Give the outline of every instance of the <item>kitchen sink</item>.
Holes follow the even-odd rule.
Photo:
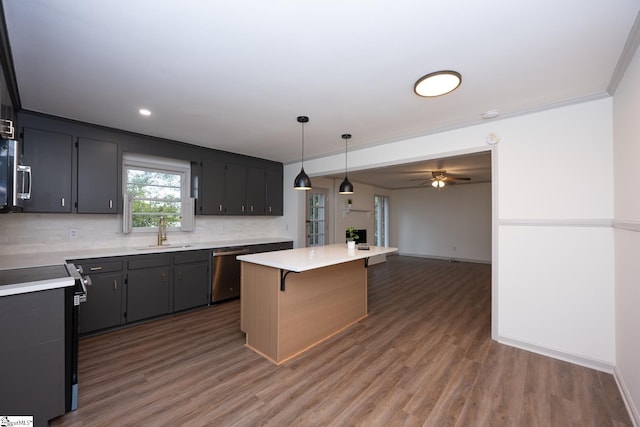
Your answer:
[[[163,244],[159,245],[155,244],[151,244],[151,245],[135,248],[138,250],[144,250],[165,249],[174,249],[187,248],[191,246],[192,245],[186,244]]]

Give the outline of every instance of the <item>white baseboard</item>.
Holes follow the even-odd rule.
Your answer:
[[[613,374],[617,385],[619,389],[624,402],[627,409],[630,415],[632,421],[635,427],[640,427],[640,413],[638,409],[634,403],[632,399],[629,391],[626,385],[622,376],[617,367],[616,367]]]
[[[577,355],[532,344],[508,337],[498,336],[496,339],[499,343],[522,349],[553,358],[600,371],[613,374],[615,366],[611,363],[599,360]]]
[[[463,258],[456,257],[456,258],[440,256],[423,254],[417,254],[401,252],[398,252],[398,255],[403,256],[416,257],[423,258],[436,259],[448,261],[453,262],[467,262],[471,263],[492,264],[491,260],[483,260]]]
[[[631,419],[635,427],[640,427],[640,414],[633,400],[621,374],[615,365],[605,362],[543,347],[527,343],[507,337],[498,337],[496,340],[501,343],[525,350],[589,368],[612,374],[619,390]]]

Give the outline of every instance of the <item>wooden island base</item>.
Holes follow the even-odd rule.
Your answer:
[[[367,316],[367,278],[366,259],[357,259],[351,261],[300,272],[290,272],[276,268],[242,261],[241,270],[241,328],[246,334],[246,346],[275,363],[280,364],[332,336]],[[281,276],[285,274],[284,291],[281,290]]]

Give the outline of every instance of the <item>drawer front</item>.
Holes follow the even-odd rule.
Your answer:
[[[160,255],[156,254],[150,255],[141,255],[133,256],[128,258],[128,269],[135,269],[155,267],[166,266],[170,265],[171,261],[171,254],[162,254]]]
[[[173,264],[181,264],[197,262],[208,261],[211,256],[211,250],[195,250],[193,251],[185,251],[175,252],[173,255]]]
[[[110,258],[108,259],[95,259],[75,260],[71,261],[75,265],[82,268],[83,274],[87,275],[92,273],[94,274],[106,272],[115,272],[123,270],[123,260]]]

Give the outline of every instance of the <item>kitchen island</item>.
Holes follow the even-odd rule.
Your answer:
[[[280,364],[332,336],[367,316],[367,270],[369,257],[397,252],[397,248],[370,246],[368,250],[347,248],[345,244],[330,245],[239,256],[236,258],[241,261],[241,330],[246,333],[246,346],[275,363]]]

